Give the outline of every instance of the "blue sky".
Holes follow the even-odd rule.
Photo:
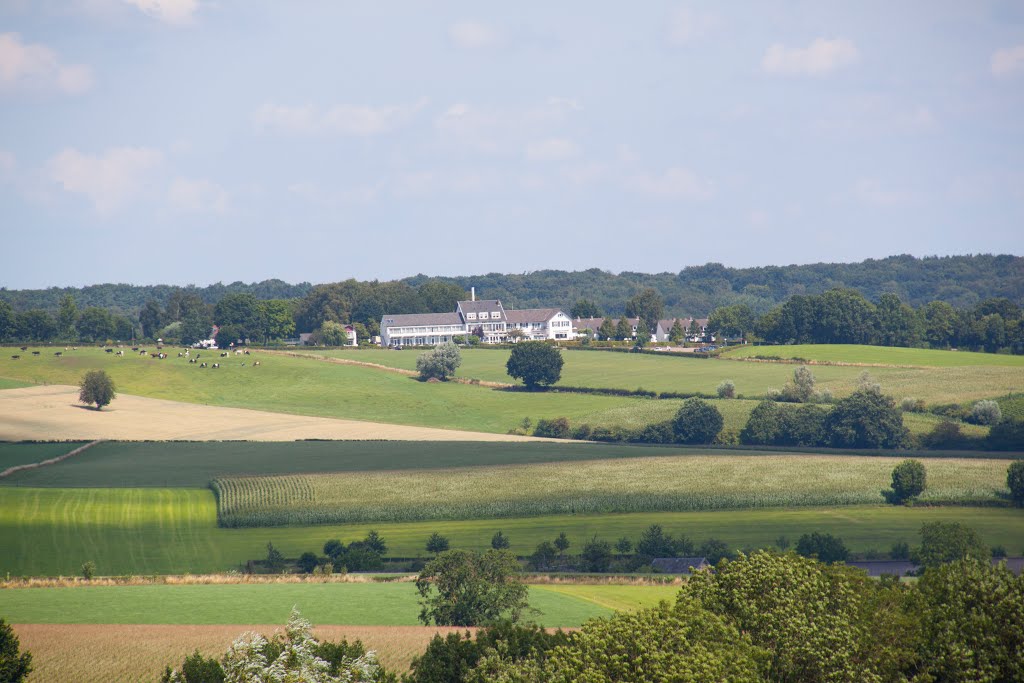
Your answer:
[[[272,278],[311,282],[559,268],[659,272],[712,261],[738,266],[858,260],[895,254],[1017,253],[1024,240],[1024,2],[749,2],[539,3],[166,0],[0,0],[0,286],[18,288],[110,282],[200,284]]]

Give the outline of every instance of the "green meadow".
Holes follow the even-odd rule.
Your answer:
[[[86,586],[43,588],[14,588],[0,591],[0,612],[9,623],[56,624],[276,624],[285,622],[293,606],[298,607],[304,617],[319,625],[368,625],[393,626],[418,624],[419,597],[412,582],[391,582],[387,583],[338,583],[189,585]],[[559,587],[530,586],[529,606],[538,612],[525,615],[526,619],[548,627],[577,627],[590,618],[610,615],[613,609],[634,609],[662,599],[671,600],[679,589],[672,586],[587,586],[591,590],[576,592],[563,590]],[[601,597],[608,590],[608,598]]]
[[[0,487],[0,575],[78,575],[82,562],[93,560],[100,575],[203,573],[240,569],[247,560],[262,558],[270,541],[290,558],[307,551],[319,552],[325,541],[335,537],[347,543],[362,538],[370,529],[377,529],[388,543],[390,555],[401,557],[425,556],[424,542],[435,531],[447,536],[455,548],[485,549],[499,528],[510,538],[512,551],[527,556],[540,541],[553,539],[563,530],[577,547],[594,536],[614,540],[624,536],[636,540],[647,526],[660,523],[669,533],[684,534],[697,541],[715,536],[736,549],[772,546],[781,534],[794,542],[803,533],[818,531],[839,535],[853,551],[887,550],[896,542],[916,543],[921,524],[928,521],[957,521],[976,529],[986,544],[1005,546],[1011,553],[1024,552],[1024,511],[1006,507],[913,507],[877,505],[791,509],[730,510],[726,511],[556,515],[510,519],[385,523],[230,529],[217,527],[216,502],[210,489],[72,489]]]
[[[726,358],[748,358],[761,357],[852,364],[929,367],[927,368],[980,367],[1024,368],[1024,356],[1004,355],[978,352],[839,344],[805,344],[803,345],[761,346],[748,345],[734,348],[726,352]]]

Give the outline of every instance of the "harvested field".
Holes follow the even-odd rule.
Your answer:
[[[206,656],[220,656],[237,636],[246,631],[256,631],[268,636],[276,630],[282,630],[282,625],[119,625],[97,624],[15,624],[14,628],[21,642],[21,647],[32,652],[35,670],[28,679],[29,683],[60,681],[80,683],[141,682],[151,683],[157,680],[166,665],[179,665],[186,655],[197,649]],[[389,669],[406,670],[413,657],[421,653],[435,633],[445,634],[457,629],[442,627],[403,626],[319,626],[314,629],[315,636],[321,640],[359,639],[370,649],[375,650],[381,663]]]
[[[202,405],[120,394],[111,405],[100,411],[88,409],[78,402],[78,388],[70,386],[49,385],[0,391],[0,441],[34,440],[224,440],[291,441],[301,439],[445,441],[530,441],[532,437],[470,432],[276,413],[244,409]]]

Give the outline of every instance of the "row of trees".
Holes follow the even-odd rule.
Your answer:
[[[1008,298],[987,299],[969,308],[955,308],[947,302],[935,300],[914,308],[906,304],[896,294],[886,293],[874,304],[857,291],[849,289],[833,289],[818,295],[797,295],[761,316],[747,304],[738,304],[717,309],[709,316],[708,331],[728,337],[755,337],[774,343],[839,343],[910,347],[965,348],[993,352],[1007,348],[1014,353],[1024,353],[1024,310]]]

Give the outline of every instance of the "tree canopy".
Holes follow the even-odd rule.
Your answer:
[[[416,580],[416,587],[421,597],[420,621],[426,625],[451,626],[473,626],[491,624],[507,619],[516,622],[527,606],[528,587],[517,579],[520,568],[515,556],[508,551],[491,549],[481,553],[465,550],[449,550],[441,553],[426,565]]]
[[[559,381],[564,361],[558,349],[544,342],[538,341],[528,341],[515,344],[512,349],[506,365],[507,372],[511,377],[522,380],[527,387],[531,389],[555,384]]]

